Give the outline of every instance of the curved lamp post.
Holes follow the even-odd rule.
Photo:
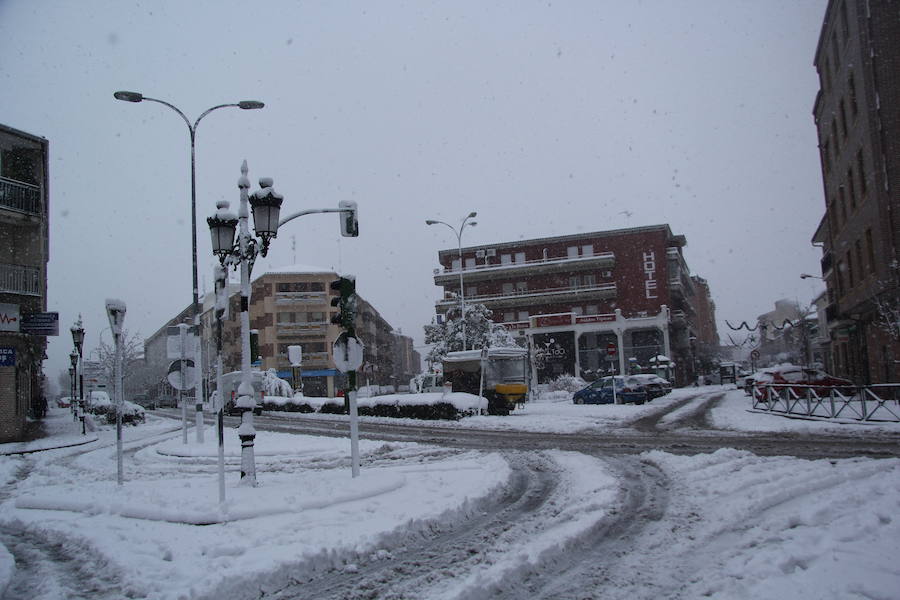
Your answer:
[[[260,189],[249,195],[248,167],[245,159],[241,167],[241,176],[238,181],[240,192],[240,207],[237,215],[230,213],[228,201],[218,201],[216,213],[207,219],[211,235],[212,251],[219,259],[222,266],[240,267],[241,279],[241,333],[242,349],[241,366],[242,376],[235,405],[241,409],[241,424],[238,431],[242,449],[241,462],[241,473],[242,483],[256,487],[254,446],[256,433],[253,423],[253,409],[255,405],[250,368],[251,357],[249,317],[250,273],[257,255],[266,256],[270,241],[277,236],[280,211],[284,196],[274,191],[272,178],[259,178]],[[252,208],[256,237],[250,233],[248,223]],[[222,418],[222,408],[219,408],[219,423]]]
[[[458,239],[459,272],[460,288],[460,305],[462,326],[463,342],[463,350],[467,350],[467,343],[465,325],[465,309],[463,271],[464,268],[461,247],[461,237],[466,226],[475,226],[478,222],[468,220],[477,217],[477,213],[473,211],[468,214],[462,221],[458,229],[445,222],[436,220],[425,220],[426,225],[442,224],[451,229]]]
[[[262,102],[254,100],[245,100],[234,103],[227,103],[214,106],[204,111],[192,124],[185,114],[177,107],[166,101],[145,96],[139,92],[127,91],[117,91],[113,94],[115,99],[128,102],[137,103],[144,101],[156,102],[168,107],[174,111],[183,119],[189,130],[191,155],[191,205],[192,251],[193,318],[193,324],[199,327],[201,309],[199,299],[197,256],[197,241],[196,194],[195,141],[197,128],[201,120],[210,113],[218,109],[229,107],[236,107],[244,110],[261,109],[266,105]],[[196,402],[196,409],[199,414],[198,418],[202,420],[202,401],[203,391],[202,386]],[[205,371],[205,363],[200,359],[201,369]]]

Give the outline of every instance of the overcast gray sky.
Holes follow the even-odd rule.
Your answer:
[[[448,229],[424,226],[426,217],[454,221],[476,209],[479,225],[464,234],[465,245],[664,223],[688,238],[685,257],[693,273],[709,279],[724,342],[725,321],[752,320],[784,296],[808,304],[822,284],[799,279],[800,272],[818,273],[819,252],[809,241],[825,209],[811,107],[818,87],[812,59],[827,1],[562,2],[201,2],[0,0],[0,122],[50,139],[51,261],[49,267],[49,310],[59,310],[63,335],[50,341],[49,378],[65,367],[72,343],[67,328],[83,313],[89,350],[107,326],[103,299],[116,296],[128,302],[127,328],[147,336],[191,301],[189,137],[178,115],[158,104],[116,102],[113,91],[132,90],[172,102],[193,119],[209,106],[246,99],[262,100],[265,110],[221,109],[202,120],[197,137],[198,231],[201,281],[210,289],[212,260],[205,219],[221,198],[236,204],[240,163],[248,159],[251,181],[272,175],[288,212],[356,200],[360,208],[360,238],[341,239],[335,214],[304,217],[285,226],[261,267],[294,263],[291,237],[296,237],[296,261],[357,274],[359,290],[391,323],[420,342],[439,293],[432,280],[438,250],[457,243]]]

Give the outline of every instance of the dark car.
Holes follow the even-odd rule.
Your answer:
[[[789,387],[797,396],[805,396],[806,392],[810,388],[819,396],[827,395],[833,390],[845,395],[852,395],[856,391],[852,381],[842,378],[832,376],[817,368],[803,367],[787,364],[763,369],[746,379],[759,390],[767,384],[781,387],[781,389]]]
[[[224,408],[224,414],[231,416],[239,416],[242,414],[243,410],[235,405],[234,399],[230,399],[226,404]],[[261,405],[257,402],[253,410],[254,415],[262,415],[262,409]]]
[[[634,376],[616,376],[612,377],[606,377],[597,380],[573,395],[573,403],[578,404],[612,404],[617,400],[621,403],[643,404],[649,400],[649,395],[645,386]],[[613,383],[615,383],[615,396],[613,392]]]
[[[646,389],[648,393],[648,400],[664,396],[672,391],[672,386],[669,381],[655,374],[639,374],[631,376],[638,380]]]

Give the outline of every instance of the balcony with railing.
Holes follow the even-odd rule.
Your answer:
[[[4,177],[0,177],[0,210],[8,210],[29,215],[41,216],[42,212],[42,206],[41,191],[39,186],[26,183]]]
[[[320,334],[324,335],[327,330],[328,324],[324,322],[278,322],[276,325],[276,334],[279,336],[302,335]]]
[[[462,273],[465,279],[470,282],[493,279],[499,276],[512,275],[527,275],[537,273],[548,273],[563,270],[569,271],[595,269],[612,269],[615,265],[615,255],[611,252],[603,252],[585,256],[572,257],[566,256],[550,257],[533,260],[495,264],[480,264],[464,267]],[[445,285],[459,282],[460,268],[435,269],[434,276],[435,285]]]
[[[491,294],[483,294],[471,296],[466,296],[465,301],[469,303],[481,303],[488,307],[500,305],[505,306],[518,306],[539,303],[575,301],[576,300],[599,300],[615,298],[617,294],[616,283],[604,283],[554,288],[531,289],[507,291]],[[459,302],[457,297],[449,297],[436,302],[436,309],[441,310],[457,306]]]
[[[0,293],[7,293],[34,296],[41,296],[41,270],[36,267],[0,263]]]
[[[276,292],[275,299],[276,305],[294,305],[298,304],[309,305],[320,305],[328,303],[328,296],[327,292]]]

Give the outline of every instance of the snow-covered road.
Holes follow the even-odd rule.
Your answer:
[[[128,431],[125,487],[115,488],[113,444],[108,430],[84,447],[0,458],[0,542],[15,556],[16,570],[6,598],[382,598],[476,599],[483,598],[893,598],[900,587],[900,572],[894,559],[900,552],[900,436],[892,426],[836,426],[747,413],[740,394],[719,389],[682,392],[641,407],[574,407],[568,404],[533,405],[516,419],[471,418],[458,423],[427,423],[365,418],[362,428],[363,476],[350,481],[345,419],[338,417],[268,414],[258,419],[260,432],[257,457],[261,486],[255,489],[236,486],[237,444],[228,449],[229,505],[226,511],[215,505],[214,444],[183,444],[167,418]],[[203,528],[190,522],[222,522]]]

